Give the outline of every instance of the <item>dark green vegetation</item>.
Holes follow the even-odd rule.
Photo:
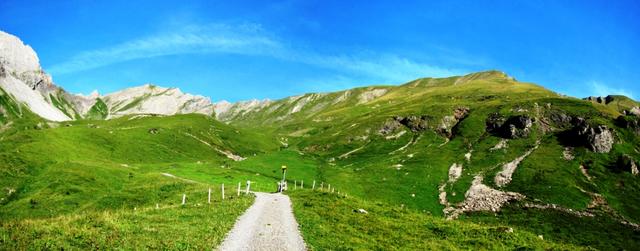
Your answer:
[[[533,250],[553,249],[558,250],[580,250],[580,247],[567,244],[560,244],[551,240],[541,239],[531,230],[518,227],[513,228],[505,224],[476,224],[463,221],[450,221],[414,210],[401,207],[390,207],[384,204],[367,202],[351,197],[346,197],[324,192],[306,190],[289,193],[292,199],[295,213],[298,218],[300,227],[308,247],[312,250],[349,250],[354,248],[362,250],[475,250],[479,249],[496,250],[512,250],[516,249]],[[356,212],[363,208],[367,213]]]
[[[322,94],[307,94],[276,101],[262,108],[220,117],[224,123],[204,115],[182,115],[163,117],[133,115],[111,120],[87,120],[59,123],[44,123],[6,96],[1,96],[3,131],[0,142],[0,221],[10,221],[12,225],[3,225],[3,232],[10,232],[18,226],[27,228],[32,220],[93,214],[120,209],[125,216],[135,207],[144,208],[178,203],[182,193],[203,194],[206,187],[227,184],[229,196],[234,194],[237,183],[252,180],[254,189],[272,191],[281,174],[279,166],[287,164],[289,184],[302,179],[308,189],[315,179],[318,186],[328,184],[353,199],[339,200],[333,195],[293,194],[294,206],[307,241],[317,249],[336,248],[370,249],[378,247],[414,249],[429,248],[548,248],[573,249],[573,245],[610,249],[639,247],[638,232],[620,221],[640,222],[640,179],[626,164],[640,160],[640,141],[637,116],[623,114],[638,103],[623,97],[614,97],[612,102],[600,103],[561,96],[536,85],[518,82],[502,73],[491,71],[441,79],[419,79],[400,86],[376,86]],[[527,197],[499,214],[466,214],[458,221],[445,221],[439,187],[445,184],[446,200],[454,207],[463,201],[476,175],[484,176],[484,184],[500,190],[520,193]],[[601,146],[592,146],[580,129],[599,131],[610,131],[614,142],[608,151],[597,153]],[[510,183],[499,188],[493,180],[504,164],[528,153],[518,165]],[[462,174],[457,181],[448,182],[449,167],[455,163],[463,165]],[[90,111],[92,119],[104,118],[108,112],[98,102]],[[558,209],[523,209],[525,202],[539,205],[554,204]],[[329,230],[315,228],[334,224],[342,226],[333,236]],[[358,206],[371,211],[367,216],[351,213]],[[579,217],[570,212],[588,212],[596,217]],[[345,213],[322,213],[328,206]],[[514,227],[514,233],[499,232],[506,226]],[[400,238],[392,229],[408,229]],[[494,149],[506,139],[506,148]],[[241,161],[231,160],[235,156],[246,157]],[[543,235],[546,242],[539,241],[536,235]],[[130,247],[149,245],[135,242]],[[581,222],[590,222],[592,227],[585,227]],[[568,233],[584,231],[585,235]]]

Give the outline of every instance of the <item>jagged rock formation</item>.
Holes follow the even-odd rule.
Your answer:
[[[614,96],[610,95],[609,95],[605,97],[595,96],[591,96],[583,99],[585,100],[597,103],[603,104],[607,104],[611,103],[614,99]]]
[[[186,94],[175,88],[164,88],[149,84],[141,86],[130,88],[100,97],[109,109],[108,119],[133,114],[149,114],[168,115],[192,113],[198,113],[208,115],[213,115],[214,111],[214,107],[209,98],[197,95]]]
[[[34,113],[45,119],[53,121],[63,121],[87,117],[94,119],[108,119],[133,114],[151,114],[168,115],[188,113],[199,113],[209,115],[213,115],[214,107],[208,98],[201,96],[182,93],[178,88],[165,88],[149,85],[131,88],[103,96],[95,92],[88,96],[70,94],[54,84],[50,76],[45,73],[40,66],[38,57],[33,49],[14,36],[0,31],[0,88],[18,103],[22,103]],[[101,110],[103,116],[95,116],[95,110]]]
[[[522,115],[512,116],[508,118],[505,118],[498,114],[494,113],[487,118],[486,124],[486,128],[488,132],[500,137],[505,138],[513,139],[520,138],[527,138],[533,125],[534,119],[529,117],[530,116]]]
[[[232,119],[239,116],[242,116],[247,113],[261,109],[266,107],[274,101],[268,99],[262,100],[257,100],[253,99],[255,100],[243,101],[233,103],[223,100],[213,104],[214,109],[216,118],[220,120],[227,120]]]
[[[637,166],[635,161],[634,160],[631,156],[627,154],[622,154],[618,159],[616,164],[616,168],[618,171],[629,172],[634,175],[636,175],[640,174],[640,171]]]
[[[74,112],[72,108],[65,105],[64,101],[60,100],[60,93],[64,91],[53,84],[51,77],[44,72],[40,66],[38,57],[34,51],[30,46],[24,44],[19,38],[4,32],[0,31],[0,87],[18,103],[24,104],[34,113],[45,119],[55,121],[60,121],[71,120]]]
[[[626,115],[628,116],[619,116],[616,120],[616,124],[621,127],[624,128],[628,129],[633,132],[637,135],[640,136],[640,116],[630,116]]]
[[[578,140],[588,147],[593,151],[599,153],[608,153],[611,149],[614,142],[614,138],[610,128],[604,125],[599,125],[594,127],[588,124],[584,119],[580,118],[576,118],[574,123],[576,124],[573,130],[573,134],[575,135],[577,140]]]
[[[429,116],[427,115],[423,115],[419,116],[411,115],[413,116],[402,117],[398,116],[394,118],[394,119],[414,132],[418,132],[426,130],[428,128],[428,124]]]
[[[470,110],[466,107],[459,107],[454,110],[453,115],[444,116],[438,128],[438,132],[445,136],[445,137],[450,138],[453,136],[453,129],[457,124],[468,116]]]

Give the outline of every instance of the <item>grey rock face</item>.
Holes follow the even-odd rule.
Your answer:
[[[461,121],[467,117],[470,111],[469,108],[465,107],[459,107],[454,110],[453,115],[445,116],[442,120],[437,130],[440,134],[442,134],[448,138],[454,137],[453,136],[453,128]]]
[[[640,136],[640,117],[636,116],[619,116],[616,120],[616,124],[621,127],[624,128],[628,129],[635,133],[636,135]]]
[[[576,127],[574,128],[577,137],[581,140],[593,151],[599,153],[606,153],[610,152],[614,142],[614,138],[610,128],[604,125],[600,125],[593,127],[587,123],[584,119],[580,118],[576,118]]]
[[[428,121],[429,117],[425,115],[419,116],[414,116],[403,117],[401,117],[397,116],[393,118],[397,121],[401,124],[412,130],[414,132],[418,132],[426,130],[428,126]]]
[[[626,154],[623,155],[619,157],[617,162],[616,167],[619,171],[629,172],[634,175],[637,176],[640,172],[637,165],[634,160],[630,155]]]
[[[534,119],[529,117],[525,115],[519,115],[505,118],[497,114],[493,114],[489,116],[486,122],[486,130],[491,133],[498,136],[511,139],[522,138],[528,137],[528,136],[533,125]]]
[[[395,119],[387,121],[386,121],[378,132],[378,133],[382,135],[386,135],[391,133],[395,131],[397,129],[403,126],[402,125],[402,124]]]

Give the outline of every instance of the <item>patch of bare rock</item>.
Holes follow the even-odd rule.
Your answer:
[[[462,213],[466,212],[481,211],[485,211],[498,212],[507,202],[515,200],[521,200],[525,198],[524,195],[514,192],[508,192],[497,190],[483,184],[483,176],[477,174],[474,179],[470,188],[465,195],[465,200],[456,208],[449,208],[445,209],[445,214],[447,214],[449,219],[455,219]]]

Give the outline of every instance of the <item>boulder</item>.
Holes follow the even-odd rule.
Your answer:
[[[627,112],[630,116],[631,115],[635,116],[640,117],[640,107],[636,106],[637,107],[633,107]]]

